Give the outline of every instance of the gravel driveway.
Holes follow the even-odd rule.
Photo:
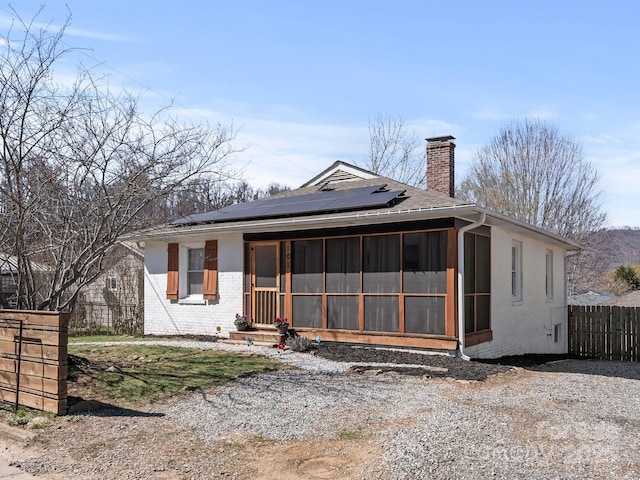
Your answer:
[[[187,479],[231,478],[292,479],[298,478],[437,479],[529,478],[544,479],[602,478],[637,479],[640,475],[640,365],[591,361],[565,360],[527,369],[503,369],[481,382],[429,375],[448,367],[423,365],[423,375],[408,375],[375,365],[368,368],[335,362],[304,354],[278,354],[272,351],[266,353],[301,368],[242,378],[232,385],[203,392],[193,392],[151,407],[149,412],[111,411],[57,418],[57,428],[44,429],[33,448],[33,457],[15,462],[29,472],[55,478],[119,478]]]

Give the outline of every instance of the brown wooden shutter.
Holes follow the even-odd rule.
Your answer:
[[[210,240],[205,242],[204,276],[203,291],[203,298],[206,300],[217,300],[217,277],[218,255],[218,244],[217,240]]]
[[[178,300],[178,290],[179,268],[179,243],[168,243],[168,255],[167,278],[167,283],[166,298],[172,300]]]

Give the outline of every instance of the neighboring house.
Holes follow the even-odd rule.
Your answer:
[[[145,334],[214,334],[219,326],[225,336],[232,330],[235,313],[246,314],[258,326],[269,326],[277,316],[286,317],[297,333],[314,339],[319,335],[323,340],[453,350],[462,355],[487,358],[526,353],[566,353],[567,346],[565,256],[579,250],[579,245],[540,229],[454,198],[454,137],[428,138],[427,190],[414,188],[339,161],[297,189],[261,200],[227,207],[215,212],[194,215],[136,236],[145,242]]]
[[[635,290],[614,298],[606,302],[605,305],[611,306],[628,307],[640,307],[640,290]]]
[[[119,242],[109,250],[104,262],[104,266],[100,275],[95,281],[83,288],[73,312],[72,325],[81,327],[85,323],[91,326],[108,326],[124,333],[142,332],[143,318],[144,258],[144,252],[135,242]]]
[[[18,299],[18,257],[0,252],[0,308],[16,308]],[[46,276],[47,268],[40,264],[32,262],[31,267],[38,281]]]
[[[569,295],[568,300],[568,305],[585,306],[592,306],[606,304],[617,297],[612,293],[596,289],[590,289],[578,293]]]
[[[17,301],[17,293],[18,289],[17,284],[17,258],[0,252],[0,309],[3,305],[6,308],[15,308]]]

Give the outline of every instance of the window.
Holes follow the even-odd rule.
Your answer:
[[[467,232],[464,237],[464,299],[465,333],[470,334],[491,330],[490,314],[491,282],[491,240],[489,236]]]
[[[118,289],[118,285],[117,278],[115,277],[107,277],[106,282],[106,286],[108,291],[116,292]]]
[[[522,243],[518,241],[513,241],[511,252],[511,279],[512,301],[521,301],[523,297],[522,294]]]
[[[167,248],[167,275],[166,298],[170,300],[178,300],[189,295],[202,295],[201,300],[217,300],[217,267],[218,263],[217,240],[209,240],[205,242],[204,248],[193,246],[182,246],[177,243],[168,243]]]
[[[188,251],[187,285],[187,295],[201,294],[203,293],[204,271],[204,248],[190,248]]]
[[[545,288],[546,296],[548,300],[553,300],[553,251],[547,249],[546,253],[545,264]]]

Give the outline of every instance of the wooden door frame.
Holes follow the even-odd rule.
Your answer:
[[[259,318],[257,314],[258,304],[256,291],[275,291],[275,309],[278,313],[281,292],[280,291],[280,261],[280,241],[274,241],[259,241],[249,242],[250,254],[250,304],[251,308],[250,317],[254,319],[254,323],[261,326],[271,324],[275,318],[272,319],[270,323],[265,323],[259,322],[255,319]],[[262,287],[256,287],[256,247],[261,247],[264,246],[271,246],[275,247],[275,263],[276,261],[275,287],[272,288]],[[265,290],[258,290],[262,288]]]

